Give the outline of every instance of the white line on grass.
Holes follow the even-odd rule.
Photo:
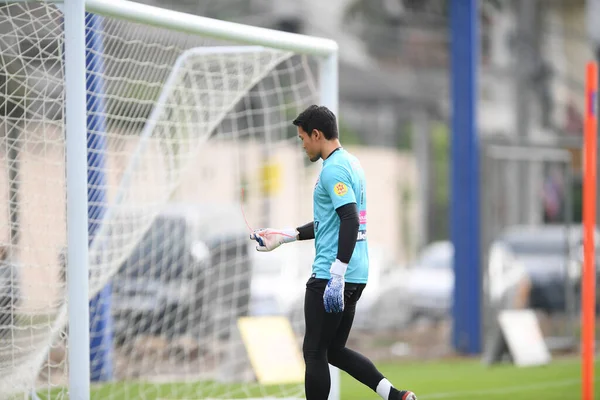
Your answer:
[[[578,385],[581,381],[580,379],[569,379],[569,380],[541,382],[526,385],[508,386],[497,388],[481,390],[436,393],[421,395],[418,396],[419,400],[465,398],[470,398],[488,395],[499,395],[524,392],[527,391],[533,391],[548,388],[565,387]],[[304,400],[297,398],[263,398],[262,400]],[[167,398],[160,398],[156,400],[171,400]],[[212,399],[204,399],[207,400],[214,400]],[[192,400],[198,400],[196,399],[189,399]],[[252,399],[245,399],[248,400],[254,400]],[[597,382],[599,379],[595,379]]]
[[[579,379],[569,379],[571,380],[555,381],[516,386],[510,386],[499,388],[480,390],[456,392],[436,393],[423,395],[419,395],[418,398],[423,400],[436,399],[459,398],[472,397],[488,395],[519,393],[525,391],[530,391],[553,387],[560,387],[573,386],[578,384],[582,381]]]

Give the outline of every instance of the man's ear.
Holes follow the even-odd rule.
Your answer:
[[[319,130],[315,129],[313,129],[311,133],[317,141],[318,140],[319,140],[322,135],[322,134]]]

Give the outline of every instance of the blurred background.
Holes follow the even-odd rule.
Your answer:
[[[360,306],[352,341],[361,346],[373,345],[371,351],[379,357],[413,356],[441,357],[452,353],[453,253],[449,224],[451,193],[449,3],[439,0],[332,0],[325,2],[310,0],[226,0],[199,1],[147,2],[180,11],[280,30],[336,39],[340,47],[340,100],[339,121],[342,143],[357,154],[365,168],[370,189],[369,204],[371,209],[384,208],[386,215],[378,220],[370,219],[371,277]],[[552,348],[574,350],[579,328],[579,261],[581,233],[581,154],[583,123],[585,62],[595,58],[586,29],[586,2],[582,0],[513,1],[483,0],[479,4],[480,45],[477,129],[480,146],[480,222],[482,313],[488,316],[494,291],[499,294],[516,274],[524,273],[532,282],[528,304],[538,312],[543,330]],[[296,278],[295,284],[302,293],[303,281]]]

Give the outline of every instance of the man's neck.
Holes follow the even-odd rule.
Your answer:
[[[335,150],[341,147],[341,142],[337,139],[329,141],[328,141],[325,146],[324,151],[322,155],[323,160],[327,159]]]

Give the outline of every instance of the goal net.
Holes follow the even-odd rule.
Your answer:
[[[122,19],[116,11],[108,16],[86,14],[89,254],[91,398],[100,399],[303,398],[303,384],[297,380],[268,383],[261,382],[240,336],[239,317],[262,315],[290,316],[296,332],[302,329],[300,290],[310,270],[310,249],[278,255],[258,255],[248,237],[249,227],[293,226],[311,219],[311,195],[316,171],[306,164],[291,120],[308,105],[320,102],[319,56],[223,40],[161,27],[160,21],[149,24]],[[0,294],[0,392],[4,397],[65,398],[69,390],[69,348],[67,302],[67,225],[65,128],[64,21],[61,9],[50,3],[0,3]]]

